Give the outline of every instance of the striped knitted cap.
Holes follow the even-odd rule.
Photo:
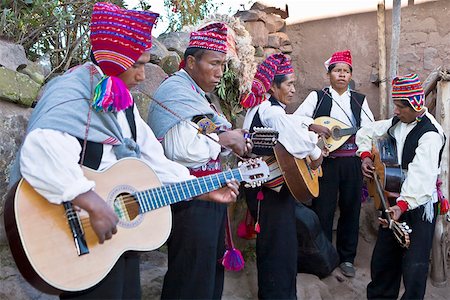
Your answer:
[[[398,76],[393,79],[392,84],[392,96],[393,100],[408,100],[411,105],[415,111],[419,111],[423,108],[424,104],[424,91],[420,81],[417,74],[412,73],[402,76]]]
[[[284,75],[294,73],[292,66],[289,59],[285,55],[281,53],[277,53],[269,56],[258,66],[256,73],[253,80],[252,86],[251,93],[244,95],[241,100],[241,105],[247,108],[252,107],[258,105],[265,100],[264,96],[269,90],[276,75]]]
[[[145,50],[150,49],[152,45],[151,38],[152,40],[151,32],[159,14],[149,11],[125,10],[113,4],[104,2],[99,2],[94,5],[90,27],[90,39],[95,59],[104,73],[109,76],[116,76],[130,68],[139,58]]]
[[[199,48],[216,51],[224,53],[227,53],[227,27],[222,23],[212,23],[190,34],[190,39],[189,44],[187,48]]]

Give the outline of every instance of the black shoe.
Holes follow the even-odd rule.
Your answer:
[[[355,277],[355,269],[352,263],[348,262],[344,262],[340,264],[339,267],[343,275],[347,277]]]

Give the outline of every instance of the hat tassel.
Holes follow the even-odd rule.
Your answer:
[[[233,271],[239,271],[244,268],[245,262],[243,257],[240,251],[234,247],[234,244],[232,239],[230,227],[229,215],[227,211],[226,228],[226,243],[227,248],[222,259],[222,264],[226,270]]]
[[[126,84],[119,78],[115,76],[103,76],[99,83],[97,84],[95,88],[92,106],[94,110],[101,112],[116,112],[127,109],[129,107],[133,104],[133,100]]]

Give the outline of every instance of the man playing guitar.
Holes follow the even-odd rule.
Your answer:
[[[401,188],[400,194],[396,200],[386,211],[394,221],[399,220],[408,224],[411,229],[409,248],[402,248],[395,238],[393,232],[385,226],[380,226],[377,240],[372,257],[371,266],[371,281],[367,288],[367,299],[397,299],[402,278],[405,289],[402,299],[423,299],[425,294],[430,254],[436,218],[436,207],[437,197],[436,186],[437,178],[440,172],[440,163],[442,151],[445,144],[445,136],[442,128],[424,105],[424,91],[416,73],[394,78],[392,85],[392,97],[394,101],[394,118],[378,121],[361,128],[356,135],[356,142],[358,146],[358,154],[362,160],[362,169],[363,175],[369,178],[374,178],[374,166],[371,152],[373,140],[386,134],[396,140],[398,163],[408,172]]]
[[[277,172],[279,178],[274,178],[268,185],[261,188],[246,189],[246,198],[249,209],[257,223],[257,234],[256,248],[258,275],[258,297],[262,299],[296,299],[297,251],[297,237],[295,211],[295,200],[286,184],[283,184],[283,177],[278,169],[273,169],[270,174]],[[285,113],[285,108],[292,100],[295,90],[295,75],[289,59],[280,53],[269,56],[259,66],[252,85],[252,92],[242,98],[241,104],[248,108],[243,127],[251,131],[256,127],[271,127],[279,132],[278,142],[284,146],[289,153],[298,158],[311,157],[310,169],[317,169],[323,160],[321,150],[316,146],[317,136],[313,133],[308,131],[308,126],[313,120],[308,118]],[[260,155],[273,155],[273,150],[269,149],[264,153],[256,153]]]

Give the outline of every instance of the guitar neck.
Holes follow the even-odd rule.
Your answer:
[[[386,198],[385,198],[383,190],[381,186],[380,179],[377,173],[375,176],[374,180],[376,185],[376,189],[378,194],[380,198],[381,205],[383,210],[384,213],[388,207],[387,205]],[[389,213],[385,213],[388,223],[391,224],[392,220],[392,219]]]
[[[233,169],[231,170],[182,182],[166,185],[135,193],[134,195],[140,206],[140,213],[144,213],[165,206],[186,200],[218,189],[226,185],[227,180],[234,179],[240,182],[242,181],[242,176],[239,169]]]

